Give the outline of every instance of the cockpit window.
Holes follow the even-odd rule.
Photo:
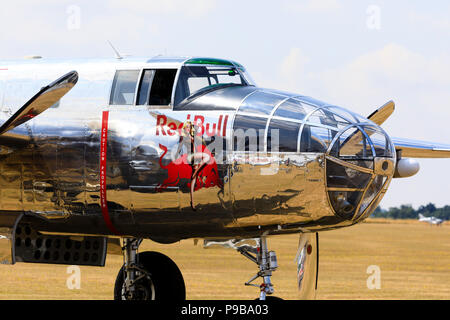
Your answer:
[[[251,76],[243,67],[240,67],[238,68],[239,72],[244,79],[248,85],[254,86],[256,85],[254,80]]]
[[[311,152],[315,153],[320,152],[326,152],[333,138],[336,133],[326,128],[308,125],[304,125],[303,130],[301,136],[300,148],[300,152]]]
[[[357,119],[359,119],[356,115],[346,110],[336,106],[327,106],[328,110],[339,116],[340,118],[345,119],[346,122],[352,123],[357,122],[361,122]]]
[[[301,124],[293,122],[273,119],[270,123],[268,130],[267,137],[267,152],[297,152],[297,147],[299,131]]]
[[[261,117],[254,117],[241,115],[237,115],[234,122],[234,134],[233,138],[234,142],[234,151],[257,152],[264,152],[264,140],[267,118]]]
[[[239,108],[238,112],[242,112],[254,114],[266,115],[270,115],[273,109],[281,102],[285,99],[285,96],[268,92],[259,91],[251,95],[247,98],[245,100]]]
[[[292,119],[298,120],[302,120],[306,117],[306,113],[305,109],[299,101],[292,98],[288,100],[283,102],[274,113],[274,116],[282,117]]]
[[[141,81],[138,94],[138,100],[137,104],[140,105],[147,105],[149,100],[150,86],[152,82],[154,76],[155,70],[144,70]]]
[[[149,105],[155,105],[159,106],[170,105],[171,101],[173,86],[177,70],[175,69],[156,69],[153,79],[150,92]]]
[[[121,70],[116,72],[113,83],[111,92],[110,101],[110,105],[132,105],[134,102],[136,87],[138,80],[139,74],[139,70]]]
[[[164,106],[169,106],[171,102],[172,92],[177,71],[177,69],[146,69],[143,70],[137,96],[137,105]],[[134,90],[133,92],[133,98],[134,96]]]
[[[319,109],[317,110],[309,116],[308,121],[309,122],[314,123],[318,123],[327,126],[335,128],[337,132],[346,127],[351,123],[346,120],[338,115],[335,114],[328,109],[326,108],[322,108],[324,109]]]
[[[220,88],[228,86],[244,86],[249,85],[245,79],[234,66],[226,66],[214,65],[212,66],[184,66],[181,68],[175,94],[175,105],[180,104],[185,99]]]

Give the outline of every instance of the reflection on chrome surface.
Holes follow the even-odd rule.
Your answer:
[[[108,94],[112,81],[126,81],[114,76],[115,69],[112,65],[101,78],[95,69],[80,65],[78,83],[64,99],[41,115],[4,134],[0,165],[1,211],[29,212],[44,219],[35,220],[40,230],[111,234],[111,230],[104,222],[106,209],[111,226],[123,235],[131,234],[158,239],[170,233],[174,239],[194,237],[254,237],[265,231],[275,234],[322,230],[351,225],[369,216],[383,196],[391,180],[396,160],[395,150],[388,136],[374,123],[348,110],[299,95],[256,87],[241,74],[234,74],[240,85],[216,87],[186,99],[171,110],[164,106],[147,106],[148,96],[134,96],[130,106],[107,103],[119,100],[121,91]],[[233,72],[230,65],[229,70],[209,68],[207,77],[218,77]],[[14,92],[6,96],[2,116],[5,120],[10,116],[8,105],[12,105]],[[104,140],[107,160],[102,171],[101,153]],[[105,112],[107,117],[107,138],[104,134]],[[191,74],[198,75],[199,70],[191,69]]]

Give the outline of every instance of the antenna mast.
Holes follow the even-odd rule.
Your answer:
[[[115,54],[115,58],[121,60],[119,59],[123,59],[123,58],[112,44],[108,39],[107,41],[113,50]]]

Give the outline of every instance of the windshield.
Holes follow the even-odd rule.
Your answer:
[[[185,98],[191,98],[200,94],[208,92],[215,89],[230,86],[246,86],[251,84],[247,78],[240,73],[243,71],[239,71],[235,66],[227,66],[213,65],[211,66],[183,66],[180,72],[175,94],[175,105],[180,104]]]

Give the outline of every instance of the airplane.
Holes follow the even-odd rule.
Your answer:
[[[419,214],[419,216],[418,220],[421,222],[426,222],[430,224],[431,225],[441,225],[443,222],[443,220],[435,217],[434,216],[430,217],[426,217],[421,214]]]
[[[405,178],[418,173],[419,165],[415,158],[450,158],[450,145],[392,138],[380,127],[394,112],[395,104],[391,100],[366,117],[347,109],[300,94],[258,87],[244,66],[232,60],[202,57],[182,57],[160,56],[141,58],[58,60],[36,56],[26,60],[0,61],[0,264],[33,263],[104,266],[107,254],[121,254],[125,261],[117,276],[113,296],[118,300],[182,300],[186,298],[186,288],[182,274],[174,261],[159,252],[138,252],[144,238],[167,245],[185,239],[203,240],[205,248],[222,244],[235,250],[256,264],[256,273],[245,285],[258,287],[260,300],[277,300],[271,278],[278,267],[276,253],[268,248],[268,237],[298,233],[297,282],[300,299],[314,298],[317,288],[319,261],[319,232],[352,226],[365,220],[379,205],[393,178]]]

